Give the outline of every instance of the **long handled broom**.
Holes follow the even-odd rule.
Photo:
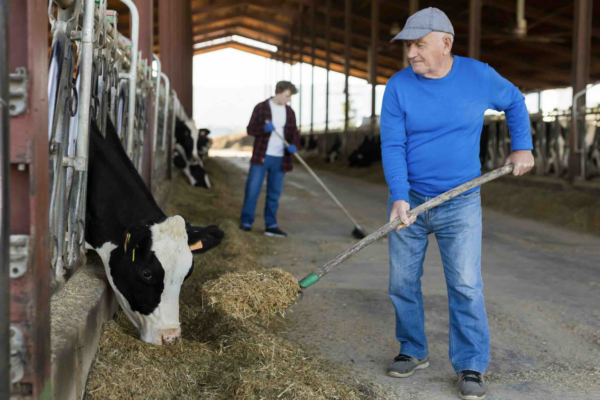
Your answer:
[[[366,235],[360,226],[347,210],[336,197],[321,180],[307,164],[297,152],[293,154],[298,160],[307,170],[313,177],[322,187],[333,200],[342,210],[351,221],[354,225],[354,229],[352,232],[352,236],[358,239],[363,239]],[[290,145],[280,133],[276,130],[274,130],[275,134],[281,138],[287,148]]]
[[[303,289],[307,288],[318,282],[321,278],[350,257],[362,249],[380,238],[391,231],[398,228],[403,229],[407,227],[399,218],[386,224],[351,247],[315,271],[299,281],[299,286]],[[514,167],[513,164],[509,164],[483,175],[444,193],[430,200],[411,210],[406,214],[410,217],[417,216],[459,195],[473,188],[512,172]]]

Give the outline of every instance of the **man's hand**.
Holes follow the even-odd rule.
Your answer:
[[[294,145],[292,144],[288,146],[287,149],[290,154],[293,154],[297,152],[297,147]]]
[[[267,120],[265,124],[265,132],[269,133],[273,131],[275,128],[273,124],[270,120]]]
[[[531,151],[525,150],[517,150],[512,152],[506,160],[505,165],[512,163],[514,166],[512,175],[517,176],[523,175],[532,169],[534,165],[534,158]]]
[[[407,213],[410,209],[410,204],[403,200],[399,200],[393,203],[390,215],[390,222],[391,222],[399,218],[404,225],[408,226],[415,222],[416,217],[408,217]],[[395,229],[399,230],[402,225]]]

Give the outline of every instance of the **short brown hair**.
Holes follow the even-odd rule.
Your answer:
[[[275,95],[283,92],[287,90],[290,90],[292,95],[294,95],[298,93],[298,91],[295,85],[288,81],[279,81],[276,85]]]

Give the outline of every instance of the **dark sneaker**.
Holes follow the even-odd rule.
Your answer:
[[[428,357],[422,359],[418,359],[404,354],[399,354],[389,366],[387,372],[388,376],[399,378],[405,378],[409,377],[414,374],[415,370],[427,368],[429,366]]]
[[[239,226],[239,230],[240,229],[247,232],[251,231],[251,226],[246,225],[242,224]]]
[[[458,377],[459,397],[464,400],[479,399],[484,399],[486,396],[486,389],[482,373],[470,370],[464,370],[457,373]]]
[[[271,227],[273,228],[268,228],[264,231],[264,235],[268,236],[285,238],[286,236],[287,238],[287,234],[277,227]]]

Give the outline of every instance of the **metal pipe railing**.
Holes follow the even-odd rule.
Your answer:
[[[131,62],[129,75],[129,96],[128,119],[128,134],[126,151],[131,159],[133,154],[135,109],[137,78],[138,47],[139,39],[139,13],[137,8],[131,0],[121,0],[121,2],[129,8],[131,19],[131,41],[132,45],[130,54]]]
[[[578,92],[573,96],[572,107],[572,116],[573,132],[575,136],[576,149],[572,150],[580,155],[580,167],[581,177],[586,178],[586,165],[585,142],[585,133],[579,136],[578,125],[578,110],[577,103],[580,97],[584,95],[588,90],[597,85],[600,84],[600,80]],[[584,122],[584,133],[585,131],[585,120]],[[585,103],[584,106],[585,109]]]
[[[157,63],[156,75],[155,88],[156,88],[155,93],[154,100],[153,137],[152,151],[154,152],[156,148],[158,125],[159,106],[160,94],[161,68],[161,62],[159,58],[156,54],[152,55],[154,61]]]
[[[9,159],[10,155],[9,146],[9,78],[8,74],[9,64],[8,60],[9,54],[9,39],[8,0],[0,0],[0,398],[9,399],[11,386],[10,377],[10,295],[9,256],[10,214],[9,207],[10,203],[9,194]]]
[[[162,77],[165,82],[165,102],[163,110],[163,125],[162,140],[161,149],[164,151],[166,147],[166,142],[168,113],[169,105],[170,85],[170,81],[166,74],[161,72],[160,76]],[[155,141],[155,148],[156,146],[156,139]]]

